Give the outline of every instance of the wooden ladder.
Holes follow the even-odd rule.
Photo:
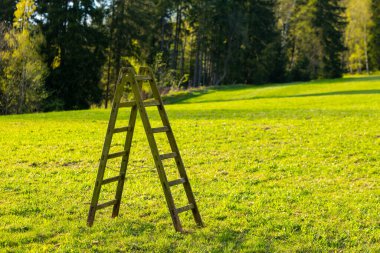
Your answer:
[[[112,218],[118,216],[119,212],[122,195],[132,141],[137,115],[137,111],[139,111],[154,160],[175,230],[179,232],[183,232],[182,226],[178,214],[190,210],[191,210],[195,221],[199,226],[203,226],[203,224],[187,174],[165,110],[164,105],[155,82],[152,70],[146,67],[141,67],[137,76],[133,68],[126,68],[121,71],[118,80],[109,122],[99,166],[88,217],[87,224],[92,227],[95,218],[95,214],[97,210],[105,208],[109,206],[113,206]],[[115,198],[113,200],[100,204],[98,202],[102,185],[117,182]],[[188,201],[188,205],[177,208],[174,202],[171,187],[179,184],[183,185]],[[106,179],[104,177],[107,160],[121,157],[121,164],[118,176]],[[178,180],[168,181],[162,161],[166,159],[174,159],[180,176]],[[122,132],[127,132],[123,151],[110,154],[110,149],[113,135]],[[171,153],[165,154],[160,154],[157,145],[154,134],[165,132],[171,148]],[[163,124],[163,127],[152,128],[146,110],[147,106],[156,106]],[[123,107],[131,107],[128,126],[119,128],[115,128],[118,110]],[[141,90],[143,82],[149,82],[154,97],[154,101],[144,101],[141,94]],[[132,91],[134,96],[134,100],[127,102],[121,102],[126,85],[132,87]]]

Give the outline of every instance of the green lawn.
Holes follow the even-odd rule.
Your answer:
[[[93,228],[86,227],[86,219],[109,115],[109,110],[93,110],[0,117],[0,251],[21,252],[29,251],[100,252],[289,252],[380,252],[380,76],[268,86],[229,86],[186,94],[168,99],[179,103],[166,106],[171,123],[205,224],[205,228],[197,228],[189,213],[181,214],[183,225],[189,232],[184,235],[174,232],[158,178],[155,172],[147,141],[139,117],[131,157],[131,165],[126,183],[119,218],[110,219],[111,208],[99,210]],[[102,199],[112,199],[115,185],[109,184],[103,190]],[[158,113],[149,110],[154,125],[159,126]],[[184,202],[179,185],[174,193],[179,203]],[[113,159],[107,177],[116,172],[117,164]],[[122,136],[117,137],[113,150],[121,149]],[[126,125],[128,113],[121,113],[119,124]],[[168,145],[161,145],[160,150],[168,150]],[[174,178],[174,172],[170,170],[167,175]],[[165,139],[159,136],[160,144]]]

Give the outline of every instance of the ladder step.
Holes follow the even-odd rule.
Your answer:
[[[152,77],[151,76],[137,75],[135,77],[136,81],[147,81],[152,80]]]
[[[165,126],[164,127],[154,128],[152,128],[152,133],[169,132],[167,131],[169,131],[169,127]]]
[[[104,185],[109,183],[118,181],[120,178],[120,176],[114,176],[116,177],[109,178],[102,181],[102,185]]]
[[[127,154],[127,152],[125,151],[120,151],[122,152],[112,153],[114,154],[109,154],[107,157],[107,159],[111,159],[123,156]]]
[[[137,103],[134,101],[126,101],[128,102],[123,102],[119,104],[119,108],[127,107],[131,107],[135,105]]]
[[[181,213],[192,209],[194,208],[194,205],[193,204],[189,204],[189,205],[176,209],[177,213]]]
[[[171,153],[160,155],[160,159],[163,160],[173,158],[177,156],[178,155],[174,152],[172,153]]]
[[[122,127],[120,128],[115,128],[113,131],[113,133],[118,133],[130,131],[128,130],[131,128],[127,127]]]
[[[111,200],[113,201],[106,202],[102,204],[100,204],[96,206],[96,210],[99,210],[109,206],[114,205],[117,203],[117,200]]]
[[[182,178],[168,182],[169,186],[173,186],[185,183],[187,181],[183,178]]]
[[[143,105],[146,107],[155,106],[159,106],[160,104],[160,102],[156,100],[152,100],[152,101],[143,102]]]

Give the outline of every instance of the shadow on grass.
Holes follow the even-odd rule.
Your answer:
[[[288,98],[305,97],[316,97],[325,96],[344,95],[361,95],[376,94],[380,94],[380,90],[348,90],[344,91],[336,91],[321,93],[304,94],[289,96],[284,96]],[[276,98],[283,98],[280,96]]]
[[[248,100],[267,99],[271,99],[292,98],[313,97],[331,96],[338,95],[367,95],[380,94],[380,90],[374,89],[376,90],[358,90],[344,91],[340,91],[321,93],[301,94],[295,95],[273,96],[260,96],[248,98],[240,99],[230,99],[210,100],[206,100],[197,102],[195,103],[200,103],[221,102],[227,102],[231,101]],[[187,98],[186,99],[178,100],[179,102],[176,103],[186,104],[190,104],[195,102],[186,102]]]
[[[357,117],[378,114],[378,110],[365,110],[365,111],[350,109],[345,110],[329,109],[317,109],[313,108],[307,109],[292,109],[288,108],[280,109],[275,109],[258,110],[242,109],[237,110],[231,109],[224,109],[202,110],[180,111],[172,111],[168,112],[169,118],[173,120],[207,120],[230,119],[243,119],[248,120],[271,119],[279,119],[286,120],[290,119],[299,120],[322,117],[340,117],[356,115]],[[151,120],[159,120],[158,117],[153,116]]]
[[[375,75],[371,76],[367,76],[349,77],[337,79],[327,79],[319,82],[326,82],[327,80],[327,83],[346,82],[350,82],[367,81],[378,81],[380,80],[380,76],[379,75]],[[315,81],[318,82],[320,81]]]
[[[287,86],[294,86],[301,85],[305,86],[310,85],[325,85],[341,83],[360,82],[364,82],[375,81],[380,82],[380,76],[374,76],[354,77],[334,79],[314,80],[307,82],[279,83],[274,84],[254,85],[245,85],[241,84],[237,85],[232,85],[209,87],[205,89],[174,94],[163,98],[164,102],[168,104],[183,103],[183,104],[192,103],[187,101],[187,100],[215,92],[242,91],[247,90],[267,88]],[[341,95],[349,95],[372,94],[379,94],[380,90],[354,90],[350,91],[341,91],[324,93],[308,94],[304,94],[288,96],[266,96],[247,98],[248,99],[277,98],[287,98],[303,97],[318,96]],[[200,103],[208,102],[212,102],[229,101],[242,100],[240,99],[232,99],[230,100],[226,99],[224,100],[209,100],[201,101]]]
[[[165,104],[173,104],[180,103],[186,100],[193,98],[198,97],[207,93],[210,93],[214,91],[211,89],[202,89],[204,90],[199,90],[190,92],[178,93],[172,95],[164,96],[162,98]]]
[[[308,94],[304,94],[289,96],[285,96],[283,97],[281,96],[275,98],[287,98],[306,97],[311,97],[324,96],[343,95],[361,95],[376,94],[380,94],[380,90],[352,90],[350,91],[340,91],[332,92],[320,93]]]

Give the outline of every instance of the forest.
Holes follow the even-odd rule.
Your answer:
[[[380,0],[222,0],[201,1],[197,0],[146,0],[140,1],[122,0],[1,0],[0,5],[0,114],[15,114],[46,111],[87,109],[93,106],[109,107],[114,92],[116,79],[122,67],[148,65],[153,68],[159,85],[162,89],[172,89],[229,84],[260,84],[338,78],[347,73],[369,73],[380,70]]]

